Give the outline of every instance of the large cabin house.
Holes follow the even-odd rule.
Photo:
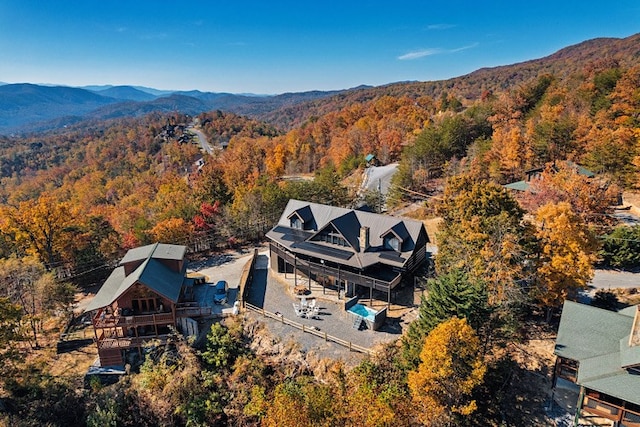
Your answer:
[[[618,312],[610,311],[566,300],[564,304],[554,351],[557,357],[553,386],[558,387],[560,381],[567,388],[575,388],[578,395],[576,422],[584,412],[607,419],[617,426],[640,427],[640,305],[629,307]]]
[[[280,273],[293,273],[297,282],[298,273],[305,275],[309,282],[313,280],[338,291],[340,295],[353,296],[357,293],[368,293],[371,299],[375,294],[390,303],[393,289],[401,283],[402,279],[413,274],[426,261],[426,245],[429,240],[424,225],[418,221],[313,203],[292,199],[288,203],[276,226],[265,235],[270,241],[270,269]]]
[[[176,327],[189,318],[211,315],[211,307],[200,307],[194,299],[193,287],[194,279],[186,277],[185,246],[157,243],[129,250],[108,278],[85,310],[93,313],[92,320],[101,366],[121,366],[125,364],[127,352],[135,351],[140,354],[145,343],[152,341],[166,342],[171,327]]]

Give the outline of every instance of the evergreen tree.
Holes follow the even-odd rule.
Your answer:
[[[467,274],[460,270],[452,270],[451,272],[429,281],[427,298],[423,298],[420,306],[418,319],[411,324],[407,333],[403,339],[403,357],[410,368],[416,367],[419,362],[419,358],[424,342],[425,337],[440,324],[454,317],[465,318],[474,329],[481,330],[485,327],[490,318],[491,310],[488,304],[488,299],[486,289],[482,282],[470,280]]]

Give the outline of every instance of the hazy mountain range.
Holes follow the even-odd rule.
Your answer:
[[[243,109],[258,112],[265,109],[269,111],[289,105],[328,96],[337,92],[326,92],[316,91],[268,96],[202,92],[197,90],[169,92],[155,89],[127,86],[95,86],[79,88],[62,86],[53,86],[22,83],[20,84],[0,84],[0,134],[17,133],[44,130],[59,127],[85,119],[106,119],[127,116],[137,116],[153,112],[171,112],[176,111],[194,115],[207,111],[219,109],[233,112],[239,105]]]
[[[202,92],[197,90],[187,91],[168,91],[136,86],[89,86],[80,88],[29,84],[0,84],[0,134],[22,133],[57,128],[86,119],[105,119],[129,116],[137,116],[153,112],[179,112],[193,115],[216,109],[242,114],[264,120],[285,130],[302,123],[311,117],[318,116],[356,102],[364,102],[384,95],[417,97],[422,96],[440,97],[444,92],[449,92],[462,99],[472,101],[479,98],[483,92],[490,91],[495,93],[515,87],[543,73],[549,73],[561,78],[583,71],[590,63],[604,59],[617,61],[623,68],[640,64],[640,33],[626,38],[598,38],[565,48],[549,56],[512,65],[481,69],[464,76],[436,82],[402,82],[376,87],[363,86],[339,91],[315,91],[268,96],[262,95]]]

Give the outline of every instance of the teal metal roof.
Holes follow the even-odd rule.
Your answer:
[[[633,327],[635,309],[615,312],[569,301],[564,304],[554,352],[557,356],[579,361],[577,384],[640,405],[640,376],[632,374],[623,367],[640,363],[640,347],[629,347],[629,335]]]
[[[511,189],[509,190],[523,191],[527,191],[529,188],[529,183],[523,180],[524,181],[519,181],[504,185],[504,188]]]
[[[143,260],[151,257],[152,258],[172,260],[179,260],[183,259],[186,252],[186,247],[184,246],[158,243],[148,245],[131,249],[126,254],[120,262],[120,266],[130,262]]]
[[[630,339],[630,335],[627,335],[620,340],[620,344],[621,366],[624,367],[631,367],[640,365],[640,346],[630,346],[629,343]]]
[[[174,302],[178,301],[181,289],[185,279],[186,263],[180,271],[172,270],[159,260],[163,259],[182,260],[186,250],[184,246],[157,244],[131,249],[121,261],[120,266],[116,267],[84,311],[90,311],[110,305],[136,283],[140,283],[157,293]],[[144,260],[136,269],[126,277],[123,264],[143,260]]]
[[[633,318],[614,312],[566,300],[564,304],[554,352],[559,356],[575,360],[581,360],[601,355],[619,351],[620,339],[630,333],[633,322]]]

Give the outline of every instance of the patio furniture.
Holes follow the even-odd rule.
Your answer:
[[[294,303],[293,306],[296,316],[301,317],[307,317],[307,313],[306,309],[302,309],[299,305]]]
[[[306,286],[304,285],[298,285],[294,287],[294,290],[295,294],[300,295],[306,295],[308,292],[308,290]]]

